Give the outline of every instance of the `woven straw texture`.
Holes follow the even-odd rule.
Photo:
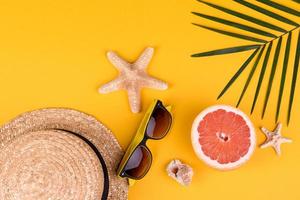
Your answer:
[[[3,126],[0,130],[0,200],[30,200],[37,199],[42,200],[47,199],[56,200],[90,200],[101,199],[104,192],[104,174],[102,166],[98,156],[94,149],[85,141],[81,138],[84,138],[94,146],[101,155],[107,168],[109,181],[108,199],[127,199],[128,185],[127,181],[116,176],[116,168],[123,154],[123,152],[111,132],[98,121],[94,118],[78,111],[66,109],[43,109],[23,114],[20,116]]]

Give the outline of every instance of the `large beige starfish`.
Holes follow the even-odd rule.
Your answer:
[[[279,157],[281,155],[281,151],[280,146],[282,143],[291,143],[292,141],[291,139],[284,137],[281,134],[282,124],[280,123],[279,122],[275,130],[272,132],[267,129],[263,127],[261,129],[264,134],[265,134],[267,139],[266,140],[263,144],[260,145],[261,148],[265,148],[271,146],[272,146]]]
[[[134,114],[140,112],[141,106],[141,96],[140,92],[143,87],[153,88],[163,90],[167,89],[168,87],[167,83],[152,77],[147,74],[146,69],[153,55],[154,49],[148,46],[134,63],[130,63],[118,56],[115,52],[111,51],[107,52],[107,56],[110,62],[117,68],[119,72],[119,76],[115,79],[103,85],[99,90],[100,93],[108,93],[117,90],[127,90],[131,110]]]

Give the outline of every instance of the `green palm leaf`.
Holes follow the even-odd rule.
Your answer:
[[[254,111],[264,79],[269,62],[272,60],[271,71],[268,81],[262,112],[262,119],[265,115],[271,92],[280,54],[285,54],[282,69],[278,98],[277,100],[276,121],[278,121],[284,90],[286,79],[288,72],[287,70],[291,52],[292,32],[296,31],[300,27],[299,23],[277,13],[276,11],[287,13],[296,17],[300,17],[299,9],[288,7],[279,3],[267,0],[258,0],[259,4],[254,4],[254,3],[242,0],[233,0],[237,3],[276,20],[292,26],[294,26],[288,30],[275,23],[267,22],[263,19],[260,19],[259,16],[249,15],[202,0],[196,0],[199,2],[235,17],[265,28],[281,32],[281,35],[276,35],[251,26],[221,18],[195,12],[193,14],[209,20],[215,22],[238,29],[251,33],[257,34],[258,36],[250,36],[232,31],[226,31],[221,28],[216,28],[194,23],[193,24],[202,28],[228,36],[253,42],[256,44],[225,48],[201,53],[193,54],[192,57],[198,57],[219,55],[245,51],[256,49],[241,66],[225,86],[219,95],[218,99],[224,95],[232,85],[249,65],[253,58],[255,61],[250,71],[236,106],[238,107],[242,100],[256,71],[261,60],[263,60],[251,108],[251,114]],[[287,122],[289,123],[291,116],[298,73],[300,53],[300,33],[299,33],[296,53],[292,75],[292,79],[290,91]],[[281,51],[282,39],[286,34],[288,35],[286,44],[285,51]],[[271,55],[274,41],[278,39],[275,49],[274,55]],[[267,36],[272,39],[267,40],[259,38],[259,36]],[[270,6],[274,11],[266,10]],[[300,3],[300,0],[293,0],[297,3]]]
[[[233,0],[236,2],[245,6],[261,13],[271,17],[280,21],[294,26],[298,26],[299,24],[278,14],[275,13],[260,7],[254,4],[252,4],[243,0]]]
[[[290,33],[289,32],[288,37],[285,51],[285,55],[284,59],[282,72],[280,86],[278,100],[276,114],[276,121],[277,123],[280,111],[282,98],[283,94],[284,86],[285,86],[286,74],[288,65],[290,49],[291,41],[292,34]]]
[[[241,94],[237,104],[236,107],[238,107],[241,102],[246,91],[249,85],[249,84],[251,81],[255,71],[256,71],[256,69],[261,58],[263,51],[264,53],[265,46],[264,44],[260,51],[254,64],[250,72],[246,82],[244,86],[243,90]]]
[[[227,48],[211,51],[201,53],[193,54],[192,57],[200,57],[209,56],[220,55],[224,54],[235,53],[249,50],[254,49],[256,49],[261,46],[259,45],[244,45],[246,46],[242,46]]]
[[[248,15],[243,14],[226,8],[210,3],[200,0],[196,0],[207,5],[211,7],[215,8],[224,12],[232,15],[245,20],[248,21],[252,22],[258,25],[272,29],[283,33],[287,32],[286,30],[282,28],[264,21],[250,16]]]
[[[281,47],[282,39],[282,37],[280,37],[277,44],[274,56],[274,58],[272,66],[271,71],[267,88],[267,92],[266,93],[264,105],[263,107],[262,118],[264,117],[265,113],[269,98],[271,90],[273,84],[274,76],[276,71],[278,60],[279,55]]]
[[[257,48],[246,61],[239,69],[235,74],[230,80],[224,88],[218,97],[218,99],[223,96],[223,95],[234,82],[244,70],[252,60],[257,53],[259,49]]]
[[[205,29],[207,29],[218,33],[222,33],[221,34],[233,37],[246,40],[260,43],[267,43],[267,41],[262,39],[256,38],[249,36],[244,35],[231,32],[218,29],[202,25],[194,23],[192,23],[193,25],[201,27]]]
[[[257,0],[257,1],[272,7],[285,12],[296,16],[300,17],[300,12],[291,8],[287,7],[275,2],[267,0]]]
[[[255,94],[251,110],[251,114],[253,113],[257,100],[260,90],[262,82],[264,78],[264,76],[268,62],[272,46],[273,41],[270,42],[272,43],[270,43],[266,52],[266,53],[262,67],[259,78]]]
[[[203,18],[209,19],[209,20],[224,24],[230,26],[243,30],[258,34],[264,36],[275,38],[277,37],[277,36],[271,33],[269,33],[265,31],[255,28],[249,26],[234,22],[220,18],[203,14],[195,12],[192,12],[192,14],[196,15]]]
[[[294,63],[294,67],[292,79],[291,89],[290,93],[290,97],[288,111],[288,116],[287,123],[289,124],[291,116],[292,106],[293,106],[294,94],[296,86],[298,70],[299,66],[300,56],[300,31],[298,31],[297,47],[295,59]]]

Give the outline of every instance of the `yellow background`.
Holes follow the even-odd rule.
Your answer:
[[[193,0],[78,0],[29,0],[25,1],[1,0],[0,5],[0,122],[3,124],[22,112],[43,107],[71,107],[94,115],[112,130],[124,149],[128,145],[147,107],[155,97],[161,99],[166,103],[174,105],[174,125],[168,137],[161,141],[147,143],[154,154],[154,163],[148,175],[129,190],[129,199],[149,200],[158,199],[218,199],[243,200],[264,199],[274,200],[286,199],[293,200],[300,199],[299,184],[300,170],[300,87],[297,87],[291,125],[283,128],[283,134],[293,139],[293,144],[282,144],[283,156],[277,157],[271,148],[265,149],[257,148],[251,160],[241,168],[227,172],[221,172],[210,168],[197,159],[192,149],[190,138],[190,129],[194,118],[201,110],[210,105],[221,103],[235,105],[249,70],[248,68],[223,98],[217,102],[216,98],[222,88],[250,54],[250,52],[203,58],[190,58],[191,53],[194,53],[251,43],[218,34],[190,25],[194,22],[221,27],[216,24],[192,15],[191,10],[238,21],[240,20],[217,11]],[[143,109],[141,114],[130,113],[127,97],[124,91],[103,95],[96,93],[99,86],[117,76],[117,71],[108,61],[105,56],[106,51],[114,50],[129,61],[134,61],[146,46],[154,46],[155,55],[148,69],[149,74],[164,80],[170,84],[170,89],[166,91],[146,89],[142,92]],[[258,130],[262,125],[270,129],[275,127],[274,119],[281,69],[279,66],[265,119],[260,119],[266,83],[264,83],[255,112],[251,117],[256,128],[258,144],[264,141],[264,135]],[[166,175],[165,168],[168,162],[174,158],[182,159],[194,168],[195,174],[192,185],[188,187],[182,187]],[[268,18],[254,12],[231,1],[219,1],[218,4],[274,22]],[[240,108],[249,114],[255,88],[253,81]],[[289,91],[286,89],[282,110],[281,121],[285,123]],[[280,1],[299,11],[300,7],[293,1]],[[286,88],[289,88],[292,68],[290,64]],[[291,29],[291,26],[276,22],[280,26]],[[295,36],[292,48],[295,53]],[[299,22],[299,18],[287,16],[295,20]],[[257,82],[258,69],[254,79]],[[266,76],[271,71],[269,66]],[[278,61],[282,64],[282,56]]]

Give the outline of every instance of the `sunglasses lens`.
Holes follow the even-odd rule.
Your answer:
[[[129,176],[133,178],[138,179],[142,178],[148,171],[151,165],[152,161],[152,157],[150,152],[146,147],[142,146],[138,146],[133,153],[129,159],[124,169],[124,172]]]
[[[167,133],[170,127],[172,120],[171,114],[162,106],[160,105],[158,105],[153,112],[151,117],[149,121],[147,126],[146,133],[150,138],[159,139],[163,138]]]

